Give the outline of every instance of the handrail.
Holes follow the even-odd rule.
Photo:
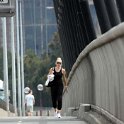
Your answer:
[[[70,72],[68,78],[69,83],[77,67],[82,60],[83,59],[92,51],[97,48],[104,45],[105,44],[106,44],[118,38],[119,37],[123,36],[124,34],[124,23],[122,23],[114,27],[107,32],[100,36],[98,38],[94,40],[88,45],[86,47],[79,55]]]
[[[97,106],[93,105],[91,105],[91,109],[95,111],[100,114],[106,118],[114,124],[124,124],[124,122],[121,121],[111,114],[103,109]]]

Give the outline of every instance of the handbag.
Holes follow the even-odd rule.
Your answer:
[[[47,79],[45,83],[45,86],[48,87],[52,87],[54,84],[54,74],[49,74],[47,77]]]

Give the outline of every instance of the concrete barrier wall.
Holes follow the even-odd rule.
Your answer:
[[[14,117],[16,115],[14,113],[5,111],[4,109],[0,108],[0,119],[4,117]]]
[[[100,108],[105,110],[120,120],[124,122],[124,23],[121,24],[115,27],[92,42],[81,52],[72,68],[68,78],[69,82],[68,92],[65,92],[63,96],[63,112],[66,113],[69,107],[75,107],[73,108],[79,107],[80,102],[81,103],[89,103],[100,107]]]

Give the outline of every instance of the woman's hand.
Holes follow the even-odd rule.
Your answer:
[[[50,68],[49,73],[49,74],[53,74],[54,73],[53,68]]]
[[[68,85],[64,86],[64,92],[67,91],[68,91],[68,86],[66,86]]]

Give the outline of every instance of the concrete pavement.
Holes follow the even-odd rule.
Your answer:
[[[43,117],[37,116],[39,117],[33,116],[31,117],[5,117],[0,119],[0,124],[87,124],[87,123],[81,120],[80,120],[75,117],[66,116],[61,118],[60,119],[52,116],[46,117],[48,116],[41,116]]]
[[[51,107],[51,109],[45,109],[42,110],[42,116],[36,116],[36,111],[38,112],[38,115],[40,115],[40,111],[39,110],[41,109],[36,110],[35,112],[34,110],[34,116],[28,117],[30,116],[21,117],[17,117],[13,114],[8,114],[10,115],[9,118],[7,112],[1,109],[0,110],[0,124],[87,124],[87,123],[81,120],[77,119],[77,117],[67,116],[65,115],[61,117],[63,118],[59,118],[52,116],[54,115],[54,111]],[[49,117],[48,114],[48,110],[49,110]]]

